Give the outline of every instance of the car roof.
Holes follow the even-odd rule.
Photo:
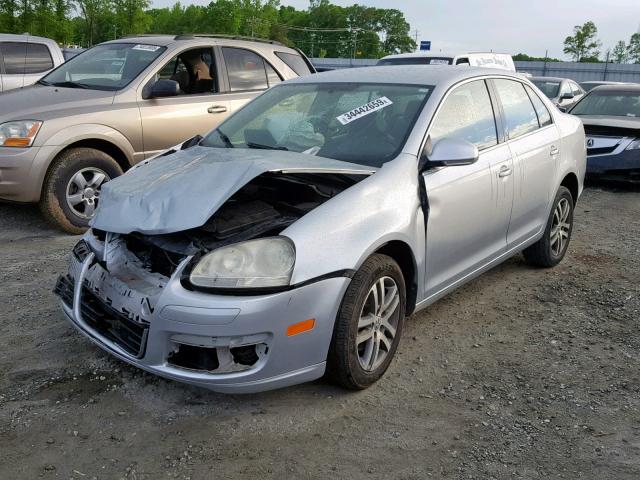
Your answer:
[[[512,56],[506,53],[492,52],[458,52],[454,53],[448,52],[422,52],[416,52],[397,54],[389,55],[382,58],[382,59],[403,58],[409,58],[413,57],[422,58],[429,58],[433,57],[438,58],[452,58],[457,56],[474,55],[505,55]]]
[[[537,81],[541,80],[542,81],[552,81],[556,82],[569,81],[574,81],[572,80],[567,78],[557,77],[535,76],[528,78],[532,81],[536,80]]]
[[[179,35],[155,35],[151,34],[134,36],[103,42],[103,44],[129,43],[142,44],[148,44],[168,47],[175,45],[191,43],[217,45],[221,44],[226,45],[242,46],[246,47],[251,46],[253,47],[260,46],[264,47],[269,46],[275,47],[278,51],[295,52],[295,50],[286,46],[280,42],[256,38],[254,39],[236,36],[187,34]]]
[[[492,68],[463,67],[444,65],[404,65],[399,76],[397,66],[379,66],[356,68],[349,68],[324,72],[313,75],[296,78],[288,82],[309,83],[367,83],[425,85],[443,86],[452,85],[466,79],[482,76],[507,76],[521,81],[523,77],[514,72],[499,70]]]
[[[0,33],[0,41],[17,42],[36,42],[43,43],[51,45],[58,45],[56,41],[52,39],[44,37],[29,35],[31,34],[10,34]]]
[[[590,92],[614,92],[624,94],[624,93],[639,94],[640,92],[640,84],[633,84],[620,84],[600,85],[593,88]]]

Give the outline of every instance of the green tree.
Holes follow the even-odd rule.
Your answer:
[[[632,35],[628,45],[628,54],[629,60],[636,64],[640,64],[640,33],[636,33]]]
[[[626,63],[628,59],[629,55],[629,50],[626,44],[623,40],[619,40],[616,44],[611,53],[610,60],[615,63]]]
[[[111,0],[112,4],[111,6],[115,15],[116,36],[123,36],[135,34],[139,34],[147,32],[151,24],[151,17],[146,11],[150,5],[150,0]]]
[[[597,28],[591,20],[580,26],[574,26],[573,36],[567,36],[564,42],[564,53],[570,55],[573,60],[579,62],[590,60],[597,59],[600,53],[599,48],[602,44],[597,38]]]

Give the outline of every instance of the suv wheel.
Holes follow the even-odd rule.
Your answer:
[[[573,198],[569,190],[565,187],[561,186],[557,193],[543,236],[540,240],[523,251],[524,258],[529,264],[542,267],[552,267],[558,264],[564,257],[568,248],[571,237],[573,225],[573,213],[574,207]]]
[[[50,168],[45,179],[40,206],[43,213],[51,222],[68,233],[81,234],[88,228],[88,222],[93,216],[99,201],[100,191],[103,184],[123,173],[117,162],[109,155],[101,151],[89,148],[74,148],[61,153]]]
[[[405,287],[403,275],[397,263],[390,257],[374,253],[356,273],[346,292],[337,317],[328,357],[327,376],[344,387],[351,389],[364,389],[376,382],[386,371],[398,346],[405,316]]]

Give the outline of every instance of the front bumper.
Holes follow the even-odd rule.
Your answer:
[[[42,147],[18,148],[0,147],[0,200],[19,202],[39,202],[44,177],[46,170],[57,147]]]
[[[610,147],[611,152],[599,154],[595,153],[598,149],[587,148],[587,162],[586,175],[606,179],[632,181],[640,181],[640,150],[627,150],[626,148],[632,139],[621,139],[614,147]],[[597,137],[592,137],[588,140],[597,139]]]
[[[147,311],[140,337],[142,344],[138,354],[117,336],[105,335],[90,325],[86,318],[87,307],[84,297],[87,286],[86,278],[92,268],[98,268],[91,253],[83,262],[71,266],[68,278],[73,278],[73,292],[71,298],[61,295],[63,311],[74,326],[100,347],[124,361],[159,376],[227,393],[250,393],[283,387],[316,379],[324,374],[327,354],[340,302],[349,282],[349,278],[331,278],[288,291],[274,294],[248,297],[215,295],[185,290],[179,280],[183,265],[176,271],[163,290],[152,312]],[[246,344],[259,341],[263,347],[260,359],[253,365],[243,370],[220,373],[179,367],[171,363],[170,359],[177,345],[196,345],[212,347]],[[315,326],[312,330],[293,336],[286,336],[287,326],[311,318],[315,318]],[[138,312],[128,312],[133,319]]]

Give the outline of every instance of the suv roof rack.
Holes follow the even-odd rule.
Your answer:
[[[251,41],[256,42],[265,43],[282,46],[286,46],[280,42],[273,40],[243,36],[236,35],[214,34],[181,34],[174,37],[175,40],[187,40],[197,38],[217,38],[235,40]]]

